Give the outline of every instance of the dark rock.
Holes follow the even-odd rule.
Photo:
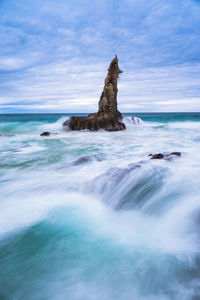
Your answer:
[[[44,132],[39,135],[41,136],[50,136],[52,134],[49,132]]]
[[[160,153],[156,153],[158,154],[154,154],[152,155],[151,153],[150,157],[151,155],[151,159],[163,159],[164,158],[164,154]]]
[[[52,132],[54,133],[48,132],[44,132],[40,134],[40,136],[44,136],[57,135],[59,133],[56,133]]]
[[[107,75],[105,79],[105,83],[104,88],[99,101],[99,109],[97,113],[92,113],[86,117],[82,117],[74,116],[69,119],[63,123],[63,126],[68,126],[72,130],[82,130],[86,129],[88,130],[95,131],[99,129],[104,129],[108,131],[117,131],[126,129],[125,124],[121,122],[122,118],[121,114],[117,108],[117,91],[118,93],[117,85],[119,74],[123,72],[118,68],[118,59],[116,55],[110,64]]]
[[[176,156],[181,157],[181,152],[173,152],[168,155],[175,155]]]
[[[173,152],[169,154],[156,153],[158,154],[150,154],[148,155],[152,158],[150,159],[161,159],[170,160],[174,158],[175,157],[181,157],[181,152]]]
[[[44,136],[57,135],[59,133],[56,133],[52,132],[54,133],[48,132],[44,132],[40,134],[40,136]]]

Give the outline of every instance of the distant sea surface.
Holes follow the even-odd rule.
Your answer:
[[[63,128],[62,123],[73,114],[0,114],[0,280],[0,300],[7,300],[146,300],[200,300],[200,113],[130,113],[123,115],[127,130],[116,132],[106,132],[102,130],[95,132],[84,131],[78,132]],[[170,161],[162,160],[150,160],[149,154],[160,153],[169,153],[176,151],[182,152],[181,157]],[[48,137],[39,136],[44,131],[56,133]]]

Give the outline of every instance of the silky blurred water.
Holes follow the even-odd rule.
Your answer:
[[[200,238],[199,234],[200,212],[200,113],[176,113],[142,114],[124,114],[124,121],[128,130],[119,132],[106,132],[102,130],[95,132],[73,132],[63,128],[62,124],[70,115],[58,114],[0,115],[0,254],[0,300],[19,300],[108,300],[112,299],[127,300],[181,300],[200,300]],[[159,160],[150,160],[149,153],[168,153],[179,150],[183,155],[171,161]],[[49,131],[57,134],[46,137],[39,136],[42,131]]]

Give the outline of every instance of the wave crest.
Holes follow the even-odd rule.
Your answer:
[[[123,121],[122,119],[123,123],[125,123],[127,125],[140,125],[144,123],[142,119],[138,117],[134,116],[130,116],[126,117],[123,117]]]

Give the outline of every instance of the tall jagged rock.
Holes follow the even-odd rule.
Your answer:
[[[122,130],[126,129],[125,124],[121,122],[122,117],[121,113],[117,110],[117,93],[118,91],[117,86],[119,74],[123,72],[119,68],[118,63],[118,59],[116,55],[115,58],[111,61],[105,81],[104,88],[102,93],[98,104],[99,108],[98,112],[91,114],[86,117],[82,117],[72,116],[69,120],[65,121],[63,125],[68,127],[72,130],[81,130],[86,129],[90,130],[95,131],[99,129],[104,129],[108,131],[115,131]]]

